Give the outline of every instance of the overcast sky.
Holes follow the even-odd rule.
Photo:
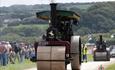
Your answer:
[[[28,5],[41,4],[48,4],[52,1],[50,0],[0,0],[0,6],[8,6],[16,4],[23,4]],[[99,2],[102,1],[100,2],[105,1],[115,1],[115,0],[53,0],[56,2],[65,3],[78,2]]]

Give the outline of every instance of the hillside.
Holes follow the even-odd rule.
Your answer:
[[[115,26],[114,28],[115,24],[115,2],[110,2],[106,3],[97,3],[94,5],[90,7],[84,12],[81,13],[81,17],[80,26],[78,30],[77,29],[77,33],[81,34],[82,35],[90,33],[106,33],[112,31],[110,30],[115,30]]]
[[[37,20],[33,17],[37,16],[35,15],[36,13],[37,12],[45,10],[50,10],[50,6],[45,4],[40,4],[42,5],[37,4],[39,5],[13,5],[9,7],[0,7],[0,18],[1,16],[0,21],[1,23],[5,23],[4,22],[3,20],[8,19],[20,19],[23,21],[21,23],[25,22],[25,21],[25,19],[29,19],[27,20],[26,21],[28,21],[32,23],[36,23],[40,21],[37,21],[38,19]],[[62,3],[58,4],[57,8],[59,9],[68,10],[72,10],[77,12],[77,9],[79,12],[80,9],[83,10],[88,8],[94,4],[95,3],[83,3],[85,4],[77,3],[71,3],[61,4]],[[29,21],[30,19],[31,21],[31,19],[36,21],[37,22]]]
[[[48,21],[44,21],[40,19],[37,19],[35,13],[41,11],[46,10],[50,10],[50,7],[51,6],[43,4],[45,5],[15,5],[8,7],[0,7],[0,31],[1,29],[0,34],[1,35],[0,38],[1,40],[12,39],[8,36],[10,35],[14,35],[15,38],[11,38],[14,40],[16,39],[16,37],[20,39],[23,38],[25,40],[31,39],[33,36],[35,40],[35,38],[38,37],[45,32],[46,27],[47,26],[43,24],[48,24]],[[115,33],[115,2],[101,2],[97,3],[74,3],[58,4],[57,8],[60,9],[73,11],[77,13],[81,16],[81,20],[79,21],[79,25],[77,27],[75,26],[74,25],[73,29],[75,33],[75,34],[84,35],[98,33],[109,33],[109,35],[113,33]],[[4,26],[7,25],[7,27]],[[43,25],[41,25],[42,23]],[[28,39],[25,39],[26,38]]]

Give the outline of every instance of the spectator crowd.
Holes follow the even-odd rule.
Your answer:
[[[15,64],[17,60],[19,63],[23,63],[25,59],[30,59],[31,57],[32,56],[33,56],[35,51],[33,46],[32,45],[21,42],[20,43],[14,42],[0,41],[0,66],[5,66],[10,63],[13,64]]]

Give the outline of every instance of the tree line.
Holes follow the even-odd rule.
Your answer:
[[[72,3],[60,4],[56,7],[59,9],[67,10],[76,12],[77,13],[81,16],[81,18],[79,22],[79,24],[76,28],[76,26],[73,26],[74,33],[77,34],[84,36],[82,35],[84,35],[96,33],[112,33],[110,34],[114,33],[115,27],[115,2],[100,2],[96,3]],[[37,19],[34,17],[36,16],[35,13],[41,11],[46,10],[50,10],[50,6],[48,5],[12,5],[14,6],[6,7],[0,7],[0,25],[2,28],[2,24],[8,24],[8,27],[6,28],[1,32],[0,33],[1,37],[2,35],[6,35],[10,33],[14,33],[15,34],[23,37],[26,36],[24,37],[38,36],[42,34],[46,30],[44,29],[43,29],[35,27],[31,27],[31,24],[44,24],[46,23],[47,25],[47,21],[44,22],[43,20]],[[11,19],[15,18],[19,18],[23,21],[19,22],[5,23],[2,21],[5,19],[9,19],[13,18]],[[20,24],[25,25],[30,25],[30,27],[26,27],[18,28],[16,27],[20,25]],[[44,30],[43,32],[42,30],[43,30]],[[12,27],[13,26],[15,27]]]

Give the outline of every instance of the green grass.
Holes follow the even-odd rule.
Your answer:
[[[88,61],[93,61],[93,55],[92,54],[88,54],[87,57],[88,57]]]
[[[33,28],[31,27],[35,28],[38,27],[36,28],[44,29],[48,28],[48,24],[35,24],[23,25],[21,24],[17,26],[11,26],[11,27],[19,29],[22,28],[26,28],[24,27],[29,28]]]
[[[87,54],[87,59],[88,63],[89,61],[93,61],[93,55],[91,54]]]
[[[31,62],[32,61],[26,60],[22,63],[18,63],[18,62],[14,64],[9,64],[6,66],[0,66],[0,70],[22,70],[34,67],[36,66],[36,64]]]
[[[115,64],[113,64],[109,66],[105,69],[108,70],[115,70]]]

